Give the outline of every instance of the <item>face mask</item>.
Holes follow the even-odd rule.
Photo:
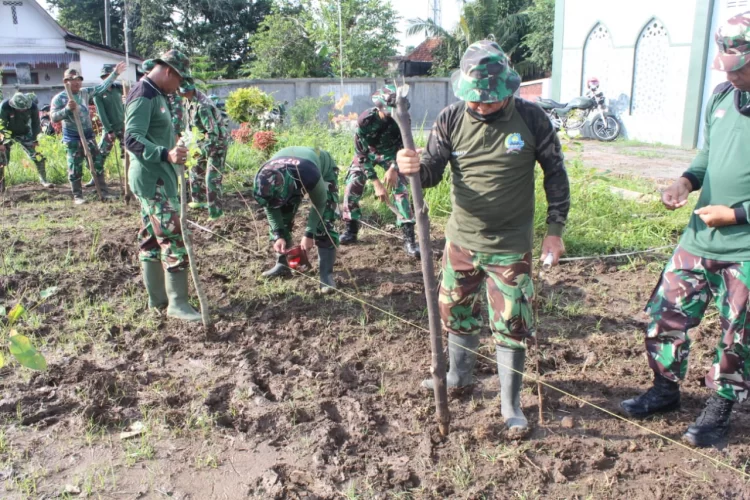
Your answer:
[[[493,113],[489,114],[481,114],[473,110],[467,106],[467,110],[468,114],[477,120],[485,123],[489,123],[494,121],[500,117],[507,108],[507,107]]]
[[[735,90],[735,106],[738,111],[744,116],[750,117],[750,92],[743,92],[739,90]]]

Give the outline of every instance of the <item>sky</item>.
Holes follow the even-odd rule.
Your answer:
[[[401,32],[399,36],[399,52],[403,53],[404,49],[409,46],[415,46],[425,39],[423,34],[411,37],[407,37],[405,33],[409,25],[408,20],[416,18],[426,18],[431,17],[432,13],[430,0],[390,0],[401,19],[399,20],[398,27]],[[455,26],[459,15],[460,7],[462,0],[441,0],[442,22],[443,27],[451,29]],[[37,0],[40,5],[50,12],[50,9],[47,4],[46,0]]]

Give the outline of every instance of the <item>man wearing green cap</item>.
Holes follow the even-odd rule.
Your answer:
[[[279,151],[261,167],[255,178],[254,197],[265,210],[269,222],[271,239],[277,258],[276,266],[262,274],[266,278],[275,278],[291,275],[286,253],[292,244],[292,234],[294,218],[304,195],[308,195],[312,204],[300,247],[306,251],[310,250],[314,243],[318,249],[321,293],[328,294],[335,286],[333,270],[339,238],[334,226],[338,199],[338,167],[329,152],[306,147],[288,147]]]
[[[9,163],[11,146],[16,143],[34,163],[36,167],[40,183],[45,187],[53,187],[46,179],[45,159],[37,150],[38,145],[37,136],[41,131],[41,127],[37,105],[34,101],[34,95],[17,92],[11,98],[0,103],[0,135],[4,136],[0,140],[0,192],[5,191],[5,166]]]
[[[188,58],[178,50],[171,50],[153,60],[153,66],[149,73],[133,86],[127,97],[125,117],[125,144],[130,156],[129,186],[141,204],[142,227],[139,233],[140,243],[139,259],[148,296],[149,308],[160,310],[165,308],[168,316],[187,321],[201,321],[201,316],[190,304],[188,298],[188,271],[189,263],[180,225],[180,206],[177,175],[174,164],[184,165],[189,151],[185,147],[177,146],[167,96],[177,91],[183,81],[191,78]]]
[[[121,73],[125,70],[125,62],[120,62],[109,77],[96,87],[82,87],[83,78],[76,69],[68,68],[64,74],[64,82],[69,82],[73,98],[69,100],[66,90],[53,97],[50,116],[53,123],[62,122],[63,134],[63,139],[67,152],[68,173],[75,204],[79,205],[85,203],[81,182],[83,168],[83,164],[87,162],[82,141],[86,141],[93,160],[96,175],[105,198],[111,198],[104,178],[104,159],[96,143],[88,106],[92,99],[104,93]],[[74,117],[77,112],[79,117],[84,137],[80,137]]]
[[[395,158],[397,151],[403,147],[400,130],[392,115],[395,104],[396,90],[395,85],[386,85],[372,95],[372,101],[376,106],[365,111],[359,116],[355,139],[355,155],[346,177],[343,218],[346,222],[346,230],[341,239],[341,245],[356,244],[361,216],[360,201],[368,179],[373,183],[376,197],[382,202],[390,204],[398,212],[397,225],[402,228],[404,239],[404,249],[409,256],[419,258],[419,247],[415,240],[415,221],[409,198],[409,187],[406,178],[399,173]],[[375,170],[375,164],[385,169],[384,187]],[[393,190],[392,203],[388,198],[387,187]]]
[[[202,92],[196,89],[193,82],[183,82],[180,90],[180,94],[186,102],[187,124],[190,130],[196,128],[200,136],[195,138],[201,153],[190,170],[191,199],[190,208],[208,208],[209,218],[213,220],[220,218],[223,214],[221,202],[223,166],[228,146],[228,135],[222,125],[222,118],[221,113],[211,100]]]
[[[750,11],[732,18],[718,29],[715,38],[719,50],[713,64],[715,70],[726,72],[728,81],[718,86],[707,104],[705,115],[704,146],[685,173],[661,194],[666,209],[673,210],[686,206],[690,192],[700,191],[697,204],[679,243],[646,307],[651,317],[645,340],[648,362],[654,373],[653,385],[642,395],[622,402],[621,407],[629,417],[642,418],[677,409],[680,405],[680,382],[686,377],[690,345],[689,330],[698,326],[712,296],[719,312],[721,333],[711,367],[705,377],[705,385],[714,390],[702,412],[682,437],[693,446],[706,447],[721,443],[727,434],[733,405],[747,400],[750,391],[750,220]]]
[[[512,434],[525,434],[527,421],[521,409],[520,398],[527,342],[534,334],[531,304],[534,293],[531,279],[535,196],[535,163],[539,163],[543,172],[547,204],[547,234],[542,245],[542,256],[555,265],[564,251],[562,235],[570,205],[569,185],[560,142],[548,118],[538,106],[513,95],[520,85],[520,77],[510,66],[508,58],[495,42],[485,40],[472,44],[466,51],[452,79],[454,94],[462,101],[445,108],[438,117],[421,158],[414,150],[400,150],[397,159],[400,171],[406,175],[419,174],[424,188],[432,187],[441,182],[446,165],[450,164],[452,175],[452,213],[447,225],[439,303],[443,328],[448,331],[450,366],[447,382],[450,389],[471,386],[482,324],[479,295],[483,285],[486,289],[490,325],[496,345],[496,354],[501,392],[501,412]],[[432,379],[421,384],[432,390]]]
[[[104,161],[109,156],[116,139],[119,140],[121,150],[124,154],[124,120],[123,87],[120,83],[114,82],[109,88],[99,95],[94,96],[93,101],[96,107],[102,126],[102,135],[99,142],[99,150]],[[111,75],[115,68],[114,64],[106,64],[102,66],[101,75],[102,80],[106,80]],[[94,186],[93,178],[85,187],[90,187]]]

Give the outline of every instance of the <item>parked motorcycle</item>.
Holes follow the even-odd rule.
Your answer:
[[[53,136],[56,134],[55,130],[51,121],[50,114],[50,105],[44,105],[39,112],[41,129],[43,134]]]
[[[620,123],[614,114],[608,111],[604,94],[598,89],[599,81],[593,78],[586,82],[589,90],[586,96],[577,97],[566,103],[559,103],[551,99],[537,98],[537,104],[545,111],[556,130],[564,129],[566,131],[581,131],[588,123],[594,136],[600,141],[609,142],[614,140],[620,135]]]

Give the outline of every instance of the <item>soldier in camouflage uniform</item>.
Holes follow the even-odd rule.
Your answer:
[[[41,131],[41,127],[38,110],[32,94],[25,94],[18,92],[10,98],[0,103],[0,132],[3,136],[0,140],[0,192],[5,191],[5,166],[9,163],[11,147],[14,144],[18,145],[35,165],[38,173],[40,183],[45,187],[52,187],[52,184],[48,182],[46,177],[45,158],[36,150],[38,145],[37,136]]]
[[[186,103],[187,119],[187,124],[190,129],[197,128],[199,136],[197,139],[200,155],[190,171],[191,199],[190,208],[208,208],[210,220],[215,220],[221,217],[223,213],[221,201],[224,164],[228,145],[228,136],[222,124],[223,119],[220,112],[211,99],[202,92],[196,89],[192,82],[185,82],[179,91]]]
[[[188,271],[189,263],[180,225],[180,203],[178,191],[178,179],[174,164],[184,165],[187,159],[188,151],[185,147],[177,146],[167,96],[177,91],[183,81],[191,78],[188,57],[176,50],[170,50],[154,60],[150,72],[132,87],[126,102],[125,144],[130,157],[129,185],[141,205],[142,226],[139,233],[140,241],[139,258],[149,299],[149,308],[165,309],[168,316],[191,322],[200,321],[202,316],[188,302]]]
[[[335,286],[333,271],[339,239],[334,224],[338,202],[338,169],[334,160],[328,152],[305,147],[287,147],[278,152],[262,166],[256,176],[254,186],[254,197],[265,210],[269,223],[271,240],[277,255],[276,266],[262,274],[266,278],[287,277],[291,272],[288,266],[286,251],[292,244],[292,233],[294,218],[304,195],[308,194],[312,204],[307,221],[305,232],[300,245],[307,252],[315,243],[318,249],[321,287],[322,294],[330,293]]]
[[[711,367],[705,377],[706,386],[715,390],[694,425],[689,426],[682,439],[695,446],[710,446],[722,441],[727,434],[733,404],[747,400],[750,389],[750,289],[750,191],[750,48],[750,11],[730,19],[715,35],[719,50],[713,65],[714,69],[726,72],[728,81],[716,87],[706,109],[705,138],[704,146],[682,177],[663,192],[662,200],[667,209],[673,210],[685,206],[690,192],[701,191],[696,208],[680,241],[646,307],[651,318],[645,341],[649,365],[654,372],[653,386],[644,394],[622,402],[621,407],[630,417],[641,418],[676,409],[680,406],[679,382],[686,377],[691,342],[687,332],[699,324],[712,297],[719,311],[721,334]]]
[[[93,101],[96,107],[99,118],[102,124],[102,135],[99,142],[99,150],[104,161],[107,159],[114,145],[116,139],[120,141],[121,155],[124,154],[124,117],[123,88],[122,84],[118,82],[114,82],[106,91],[94,97]],[[115,65],[111,64],[104,64],[100,75],[102,80],[107,80],[114,70]],[[93,179],[83,187],[92,187],[95,185]]]
[[[450,164],[452,175],[452,214],[446,228],[446,244],[443,259],[439,306],[443,328],[448,331],[450,366],[447,381],[449,389],[471,386],[482,321],[479,294],[485,287],[491,329],[494,337],[501,392],[501,409],[506,425],[513,434],[524,434],[528,424],[519,404],[527,342],[535,334],[531,306],[534,294],[531,276],[535,196],[535,163],[539,163],[544,174],[544,187],[548,204],[547,220],[548,230],[542,245],[543,256],[551,255],[555,264],[564,251],[562,235],[570,204],[569,184],[559,140],[546,114],[534,104],[513,96],[520,85],[520,77],[510,66],[507,57],[496,43],[487,40],[471,44],[452,78],[454,94],[462,101],[445,108],[438,116],[421,159],[415,151],[401,149],[396,159],[403,175],[419,174],[424,188],[432,187],[441,182],[446,165]],[[426,388],[433,388],[431,379],[421,383]]]
[[[104,170],[104,159],[96,143],[88,106],[91,99],[105,93],[115,80],[125,69],[125,62],[117,64],[111,75],[96,87],[81,87],[83,78],[76,69],[67,69],[64,74],[64,81],[70,83],[73,99],[69,101],[67,92],[63,91],[53,97],[50,116],[53,123],[63,122],[63,139],[67,152],[68,174],[73,194],[75,205],[85,204],[81,182],[83,166],[87,161],[83,147],[82,140],[86,141],[92,157],[96,174],[104,197],[111,198],[105,181]],[[80,137],[74,119],[74,113],[78,113],[85,138]]]
[[[341,239],[343,245],[356,243],[361,212],[359,203],[368,179],[373,183],[376,195],[380,201],[395,206],[397,213],[397,226],[401,227],[404,235],[404,249],[409,256],[419,258],[419,247],[415,240],[415,221],[409,199],[409,188],[407,178],[398,172],[398,167],[395,162],[395,155],[403,146],[400,129],[392,117],[396,96],[395,85],[387,85],[372,95],[372,101],[376,106],[365,111],[359,116],[355,139],[355,155],[346,177],[343,218],[346,222],[346,230]],[[388,200],[388,195],[375,170],[375,164],[386,170],[384,180],[387,187],[393,189],[392,202]]]

